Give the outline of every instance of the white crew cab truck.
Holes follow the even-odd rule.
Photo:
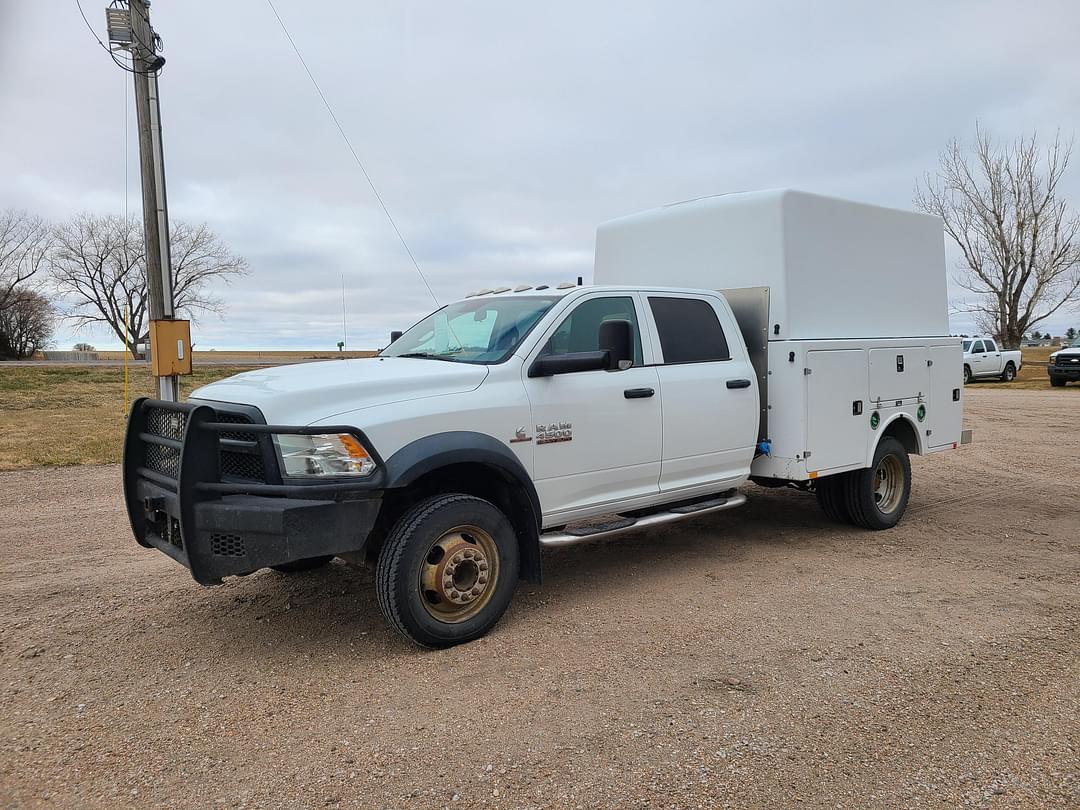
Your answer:
[[[1012,382],[1022,365],[1022,354],[1020,350],[1003,350],[994,338],[976,336],[971,338],[964,338],[962,342],[963,356],[963,377],[965,384],[977,379],[996,378],[1006,382]]]
[[[201,388],[184,404],[140,399],[133,406],[126,438],[123,485],[135,539],[180,561],[204,585],[267,567],[289,572],[314,567],[340,555],[375,560],[378,602],[391,625],[423,646],[444,646],[474,639],[491,628],[506,609],[519,579],[541,580],[541,547],[574,543],[739,506],[746,481],[813,491],[829,518],[877,530],[893,527],[905,512],[910,489],[910,456],[954,448],[961,442],[962,382],[960,339],[948,337],[942,224],[931,217],[780,190],[716,197],[676,205],[608,223],[597,231],[595,285],[487,290],[441,308],[405,332],[377,357],[254,370]]]

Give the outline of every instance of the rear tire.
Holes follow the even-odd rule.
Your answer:
[[[1058,378],[1052,377],[1050,379],[1050,383],[1052,387],[1065,387],[1067,380]]]
[[[853,521],[847,510],[844,492],[846,485],[847,472],[836,475],[829,476],[818,480],[815,485],[815,493],[819,507],[829,520],[843,524],[849,524]]]
[[[1014,380],[1016,376],[1016,370],[1013,362],[1008,362],[1002,374],[1000,379],[1005,382],[1010,382]]]
[[[275,571],[286,574],[305,572],[322,567],[330,563],[334,559],[334,555],[326,555],[303,559],[277,565],[270,567]]]
[[[443,494],[421,501],[397,521],[379,552],[376,574],[377,598],[385,619],[401,634],[421,646],[439,648],[471,641],[492,630],[510,604],[519,575],[519,550],[515,530],[503,513],[488,501],[464,494]]]
[[[844,493],[848,513],[855,524],[871,530],[881,530],[894,527],[904,514],[910,496],[911,478],[910,462],[905,447],[894,437],[886,437],[880,441],[875,452],[872,465],[868,468],[848,473]]]

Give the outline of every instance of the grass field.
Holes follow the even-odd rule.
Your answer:
[[[0,470],[47,465],[68,465],[119,462],[122,454],[122,440],[126,418],[122,367],[5,367],[0,363]],[[224,367],[198,368],[193,376],[181,378],[181,391],[184,396],[197,387],[247,369]],[[130,397],[150,396],[154,391],[153,380],[145,366],[141,365],[130,370]]]
[[[123,399],[123,371],[118,367],[70,366],[6,367],[0,362],[0,471],[37,466],[60,466],[120,462],[126,414]],[[973,383],[972,388],[1000,390],[1044,390],[1070,397],[1080,391],[1079,384],[1050,389],[1045,367],[1050,348],[1024,349],[1025,362],[1017,379],[1011,384],[992,381]],[[200,386],[248,369],[224,366],[196,366],[196,374],[181,379],[182,396]],[[145,365],[139,364],[130,370],[130,398],[152,395],[153,384]],[[300,359],[301,353],[275,353],[279,362],[284,359]]]

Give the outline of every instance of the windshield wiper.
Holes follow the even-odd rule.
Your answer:
[[[398,355],[395,357],[408,358],[432,359],[450,362],[456,362],[450,357],[443,354],[435,354],[424,352],[411,352]]]

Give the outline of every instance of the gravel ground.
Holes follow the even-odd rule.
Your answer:
[[[1080,509],[1080,437],[1075,412],[1050,393],[970,390],[967,413],[977,444],[954,453],[914,460],[915,484],[909,513],[897,530],[875,534],[829,525],[801,493],[750,488],[751,503],[740,511],[693,519],[680,528],[546,554],[546,585],[522,587],[501,625],[483,641],[442,652],[419,651],[398,638],[380,621],[370,572],[336,562],[325,571],[288,578],[267,571],[205,590],[165,556],[134,545],[121,507],[117,466],[0,473],[0,806],[444,807],[1079,807],[1080,798]]]

